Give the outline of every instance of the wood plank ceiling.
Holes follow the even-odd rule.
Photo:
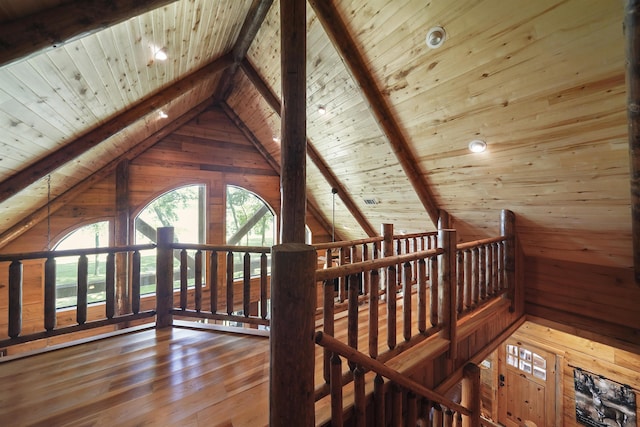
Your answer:
[[[312,1],[308,5],[307,132],[310,146],[307,185],[312,205],[331,219],[333,188],[339,188],[335,216],[340,235],[355,239],[378,231],[382,222],[393,222],[398,230],[414,231],[432,228],[439,209],[449,211],[462,238],[472,239],[496,234],[500,208],[512,209],[517,215],[519,233],[526,255],[630,268],[632,261],[622,2],[591,0],[432,0],[350,0]],[[276,164],[279,160],[280,45],[279,2],[242,0],[189,0],[152,2],[161,6],[140,14],[134,1],[65,2],[52,0],[13,0],[0,3],[0,113],[0,246],[42,217],[49,192],[59,205],[74,187],[98,178],[121,156],[132,156],[177,125],[212,102],[219,103],[252,134]],[[44,12],[54,27],[79,3],[89,3],[114,23],[93,22],[93,30],[76,33],[72,40],[46,49],[27,48],[31,54],[11,59],[6,28],[25,28],[15,44],[47,39],[34,23],[33,13]],[[425,46],[425,33],[436,24],[446,28],[446,43],[437,50]],[[486,153],[470,154],[466,145],[476,137],[489,143]],[[169,60],[155,60],[153,53],[165,48]],[[267,13],[254,36],[250,23],[262,21],[261,12]],[[129,11],[130,20],[118,17],[121,10]],[[234,71],[222,80],[225,68]]]

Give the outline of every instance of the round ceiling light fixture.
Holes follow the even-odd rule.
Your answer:
[[[443,27],[437,26],[430,29],[427,34],[426,39],[426,44],[429,48],[434,49],[439,48],[444,42],[446,38],[446,33]]]
[[[469,150],[474,153],[480,153],[485,151],[487,147],[487,145],[485,141],[477,139],[475,139],[470,142],[468,146]]]

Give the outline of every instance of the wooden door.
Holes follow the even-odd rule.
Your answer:
[[[510,338],[499,348],[499,391],[498,396],[499,422],[507,427],[553,427],[555,418],[555,398],[556,380],[555,370],[556,358],[554,354],[546,352],[531,345]]]

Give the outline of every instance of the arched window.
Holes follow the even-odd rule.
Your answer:
[[[160,227],[174,227],[174,241],[186,243],[204,243],[206,226],[206,187],[202,185],[190,185],[174,189],[165,193],[147,205],[138,215],[135,220],[135,244],[156,243],[156,230]],[[156,280],[155,250],[141,251],[141,294],[154,292]],[[189,264],[188,279],[193,282],[195,275],[193,254],[188,254]],[[179,252],[174,253],[174,272],[179,275]],[[174,281],[174,288],[179,288],[179,276]]]
[[[228,185],[226,191],[226,241],[228,245],[271,247],[276,243],[276,219],[273,212],[266,202],[254,193],[240,187]],[[234,260],[234,277],[241,277],[243,272],[242,253],[235,253]],[[252,259],[252,275],[259,275],[259,260],[257,256],[254,263]],[[270,269],[270,260],[268,264]]]
[[[54,250],[83,249],[103,247],[109,246],[109,221],[102,221],[85,225],[68,234],[55,246]],[[77,303],[77,269],[78,257],[56,257],[56,308],[74,307]],[[87,299],[88,303],[105,302],[105,274],[106,254],[99,254],[88,257],[88,292]]]

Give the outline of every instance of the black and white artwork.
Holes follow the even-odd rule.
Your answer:
[[[636,427],[636,398],[634,390],[628,386],[620,384],[600,376],[575,368],[574,373],[574,379],[576,402],[576,421],[584,425],[594,427],[605,427],[609,426],[620,427]]]

